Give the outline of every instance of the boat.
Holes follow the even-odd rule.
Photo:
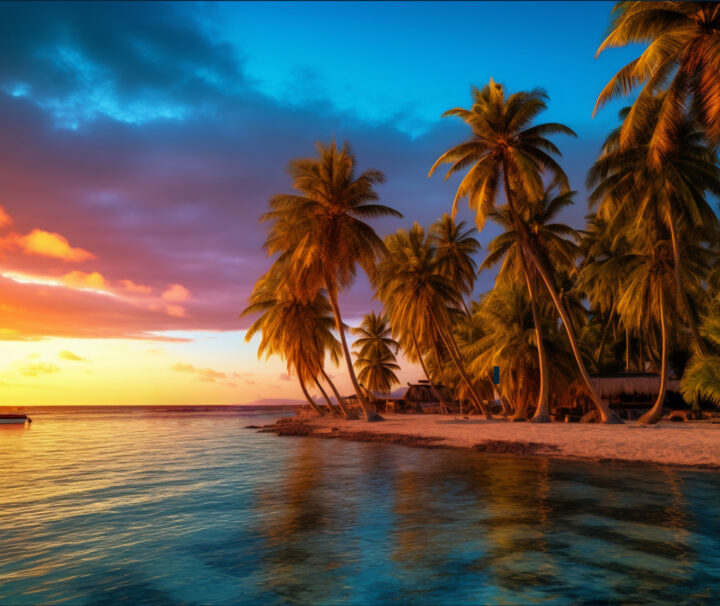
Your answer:
[[[32,422],[28,416],[24,414],[4,414],[0,413],[0,424],[23,424],[27,422],[30,423]]]

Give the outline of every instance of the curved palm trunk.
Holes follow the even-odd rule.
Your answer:
[[[661,417],[666,393],[667,383],[668,350],[667,343],[668,339],[664,305],[664,294],[661,286],[659,289],[659,298],[662,343],[660,388],[657,400],[649,411],[642,415],[638,421],[641,424],[653,424],[658,422]]]
[[[372,410],[369,405],[361,388],[358,383],[354,370],[351,355],[347,344],[337,297],[337,289],[333,280],[328,276],[326,276],[326,284],[328,292],[328,296],[333,310],[336,324],[336,328],[339,334],[349,375],[359,402],[365,416],[365,420],[369,422],[383,420],[381,416]]]
[[[686,293],[682,285],[681,268],[681,264],[676,230],[671,210],[667,219],[668,227],[670,232],[673,255],[673,272],[675,284],[679,295],[683,313],[688,323],[693,339],[693,343],[697,352],[703,355],[708,355],[710,351],[699,331],[697,321],[689,303]]]
[[[307,389],[303,380],[299,375],[298,380],[300,384],[301,388],[306,399],[314,411],[320,416],[324,416],[323,412],[311,397],[307,390]]]
[[[334,415],[334,407],[328,395],[317,378],[318,377],[313,377],[314,382],[317,387],[320,391],[327,404],[330,415]]]
[[[429,311],[435,329],[443,341],[460,374],[467,386],[470,394],[475,403],[480,409],[486,419],[491,420],[492,416],[489,411],[484,405],[475,390],[475,388],[464,367],[452,335],[444,336],[434,311],[430,306]]]
[[[450,410],[444,398],[439,392],[436,387],[428,372],[417,341],[415,334],[413,332],[413,341],[416,351],[418,357],[423,371],[430,385],[431,389],[440,403],[445,412],[449,412]]]
[[[343,398],[339,393],[336,387],[322,367],[320,371],[323,377],[330,387],[345,418],[350,420],[351,416]]]
[[[538,353],[539,375],[540,382],[536,410],[531,420],[532,422],[541,423],[546,423],[550,422],[548,397],[549,389],[549,381],[546,354],[544,344],[540,317],[537,304],[535,288],[530,278],[524,254],[520,251],[522,266],[524,275],[528,289],[535,328]]]
[[[512,197],[507,170],[507,161],[503,160],[504,181],[507,201],[516,228],[529,255],[549,293],[565,327],[566,331],[577,365],[590,396],[599,412],[603,423],[622,424],[620,417],[603,402],[593,387],[579,348],[573,326],[568,314],[560,298],[552,278],[552,274],[549,268],[545,266],[544,260],[533,248],[528,228],[515,209]]]

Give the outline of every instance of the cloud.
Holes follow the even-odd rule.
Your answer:
[[[12,221],[11,217],[10,217],[2,206],[0,206],[0,227],[3,227],[12,223]]]
[[[176,318],[182,318],[186,317],[186,312],[185,308],[179,305],[169,305],[165,307],[166,313],[170,316]]]
[[[124,279],[120,281],[121,287],[130,292],[142,294],[149,294],[153,291],[151,286],[137,284],[128,279]]]
[[[67,286],[74,288],[87,288],[95,290],[104,290],[106,287],[106,280],[100,273],[96,272],[89,273],[78,271],[73,271],[63,276],[63,283]]]
[[[278,380],[283,381],[293,381],[293,378],[289,375],[286,373],[282,373],[278,376]]]
[[[194,374],[201,381],[210,382],[214,382],[219,379],[226,379],[228,374],[208,368],[198,368],[191,364],[179,363],[174,364],[170,369],[179,372],[190,373]]]
[[[30,376],[34,377],[47,374],[52,374],[60,372],[60,368],[54,364],[46,363],[34,363],[32,364],[26,364],[18,367],[18,372],[24,376]]]
[[[26,254],[56,258],[71,262],[80,262],[96,258],[94,254],[81,248],[72,247],[64,236],[39,229],[33,229],[28,235],[11,234],[4,239],[4,246],[18,247]]]
[[[162,294],[162,298],[168,301],[175,301],[180,302],[188,300],[190,297],[190,291],[180,284],[171,284]]]
[[[68,361],[76,361],[87,362],[88,360],[79,356],[68,350],[63,350],[58,353],[60,359]]]

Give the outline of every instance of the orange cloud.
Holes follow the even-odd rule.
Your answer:
[[[86,359],[79,356],[68,350],[63,350],[58,353],[60,359],[71,361],[79,361],[86,362]]]
[[[106,282],[104,277],[100,273],[96,272],[89,273],[78,271],[73,271],[63,276],[63,284],[69,287],[78,288],[89,288],[95,290],[104,290],[106,286]]]
[[[179,305],[168,305],[165,309],[167,314],[173,317],[178,318],[182,318],[186,317],[186,309]]]
[[[66,238],[59,234],[37,229],[34,229],[27,235],[12,234],[6,239],[9,243],[19,247],[27,254],[46,256],[61,259],[67,261],[78,262],[96,258],[94,254],[81,248],[71,247]]]
[[[0,206],[0,227],[2,227],[8,225],[12,223],[12,221],[11,217],[10,217],[2,206]]]
[[[132,280],[125,279],[120,281],[120,285],[121,284],[125,290],[132,292],[144,294],[148,294],[152,292],[152,287],[144,285],[140,285],[133,282]]]
[[[168,301],[179,302],[188,300],[190,297],[190,291],[180,284],[172,284],[162,293],[162,298]]]
[[[177,363],[171,367],[171,370],[195,374],[199,380],[207,382],[214,382],[218,379],[223,379],[227,378],[226,373],[207,368],[198,368],[191,364]]]

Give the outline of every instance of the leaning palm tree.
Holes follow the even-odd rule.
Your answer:
[[[533,121],[546,107],[547,94],[541,90],[515,93],[506,97],[504,87],[491,80],[482,90],[472,89],[473,104],[471,109],[457,108],[447,111],[442,115],[460,117],[470,128],[472,133],[470,139],[450,149],[437,160],[430,171],[430,176],[440,164],[451,163],[446,178],[459,171],[468,169],[458,188],[453,204],[453,214],[456,213],[459,200],[467,196],[471,210],[475,210],[477,229],[482,229],[486,218],[494,209],[499,188],[502,180],[509,212],[527,258],[533,264],[550,295],[563,323],[586,389],[599,411],[603,422],[622,423],[620,419],[600,398],[592,386],[570,317],[560,297],[552,266],[547,255],[523,219],[522,200],[535,200],[541,197],[544,189],[543,176],[549,176],[562,192],[570,190],[567,177],[552,155],[560,155],[559,149],[546,137],[555,134],[576,135],[569,127],[555,123],[532,125]],[[523,198],[516,198],[515,192],[522,192]]]
[[[481,267],[481,271],[490,268],[503,261],[497,279],[497,283],[520,284],[524,282],[527,287],[535,329],[539,371],[539,384],[537,404],[532,422],[550,422],[548,361],[546,356],[538,298],[542,295],[536,269],[528,264],[518,232],[513,227],[513,220],[507,207],[503,207],[491,214],[492,219],[503,228],[504,232],[488,244],[488,254]],[[524,219],[554,266],[559,269],[574,270],[579,248],[576,242],[579,238],[578,232],[566,224],[554,222],[559,212],[573,203],[574,191],[556,195],[550,186],[544,193],[543,197],[535,202],[524,204]]]
[[[420,341],[427,343],[439,338],[452,360],[477,407],[487,418],[491,418],[490,412],[484,405],[467,371],[451,329],[453,312],[457,313],[460,305],[460,295],[455,285],[439,271],[436,252],[422,227],[415,223],[410,231],[401,229],[385,238],[390,254],[378,265],[377,294],[388,311],[389,319],[394,331],[412,336]]]
[[[435,246],[438,264],[438,270],[445,275],[455,284],[462,295],[461,302],[468,317],[470,312],[465,302],[465,296],[471,295],[477,276],[477,267],[473,257],[480,249],[480,245],[474,235],[477,231],[473,228],[467,229],[465,221],[456,222],[454,218],[446,213],[430,227],[431,238]]]
[[[596,103],[595,111],[614,98],[628,94],[638,87],[642,88],[625,120],[621,133],[621,143],[623,147],[633,143],[652,125],[653,132],[650,144],[652,162],[657,166],[672,148],[674,133],[684,119],[685,108],[689,106],[701,125],[708,142],[715,147],[720,141],[720,4],[715,2],[639,1],[626,1],[615,4],[609,34],[598,49],[597,56],[609,47],[618,47],[636,43],[649,43],[641,55],[620,70],[603,89]],[[658,117],[655,119],[654,96],[664,90],[668,92],[663,99]]]
[[[380,416],[372,411],[356,377],[344,330],[338,299],[339,291],[350,286],[355,279],[358,264],[371,279],[374,275],[376,259],[385,253],[385,245],[364,219],[388,216],[402,217],[400,213],[388,207],[377,203],[378,195],[374,186],[384,180],[383,174],[376,170],[367,170],[357,176],[355,169],[356,161],[347,144],[339,150],[334,141],[328,146],[317,144],[318,157],[298,159],[289,163],[289,172],[293,180],[293,188],[299,193],[274,195],[270,201],[271,210],[260,219],[272,223],[265,247],[269,254],[279,253],[287,259],[288,278],[294,291],[301,297],[310,297],[320,288],[326,288],[333,312],[351,382],[367,420],[381,420]]]
[[[249,304],[242,312],[242,316],[261,313],[248,330],[244,339],[249,342],[259,331],[261,339],[258,349],[258,356],[267,358],[276,354],[286,361],[288,370],[296,375],[304,395],[311,406],[318,414],[323,414],[307,391],[307,383],[312,380],[321,388],[317,379],[319,375],[326,376],[323,365],[326,354],[335,363],[339,363],[340,346],[331,331],[335,324],[327,297],[319,290],[311,300],[297,297],[284,283],[282,264],[275,263],[267,274],[260,278],[250,298]],[[348,413],[342,400],[338,398],[338,403],[346,417]]]
[[[400,382],[394,371],[399,370],[396,359],[396,354],[400,345],[391,337],[391,329],[385,315],[376,315],[374,311],[364,316],[361,326],[352,329],[353,334],[358,336],[353,346],[357,350],[355,366],[358,371],[358,380],[372,392],[389,392],[395,384]]]

